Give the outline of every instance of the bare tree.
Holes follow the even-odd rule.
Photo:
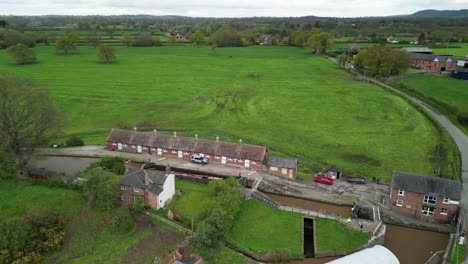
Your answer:
[[[58,115],[48,95],[46,90],[42,89],[32,82],[24,79],[8,75],[0,75],[0,136],[3,142],[0,146],[14,159],[18,175],[24,175],[27,168],[27,164],[35,148],[47,144],[49,139],[58,131]]]

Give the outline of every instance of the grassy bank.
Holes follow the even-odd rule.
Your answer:
[[[317,247],[317,251],[326,251],[345,250],[354,249],[364,244],[368,241],[370,237],[370,233],[359,232],[352,229],[339,222],[333,220],[320,218],[316,218],[316,231]]]
[[[67,120],[64,131],[66,135],[80,135],[89,143],[104,143],[107,134],[112,127],[134,127],[172,131],[177,130],[180,135],[193,136],[195,132],[202,138],[214,138],[218,135],[223,140],[237,141],[241,138],[247,143],[262,144],[268,146],[273,154],[296,157],[303,172],[313,173],[333,163],[345,169],[346,173],[364,175],[389,179],[393,169],[431,175],[430,154],[436,134],[429,122],[402,99],[394,96],[370,84],[355,81],[351,75],[337,68],[334,63],[325,58],[311,55],[309,51],[293,47],[274,47],[218,48],[216,56],[211,55],[210,47],[172,46],[145,48],[116,47],[117,63],[109,65],[98,63],[95,49],[90,47],[79,47],[77,52],[70,55],[57,54],[52,47],[35,47],[39,60],[37,64],[17,66],[5,51],[0,51],[0,72],[10,72],[33,79],[47,87],[56,105],[65,113]],[[406,107],[410,109],[409,113],[403,112]],[[299,174],[306,178],[311,174]]]

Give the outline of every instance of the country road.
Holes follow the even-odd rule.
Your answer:
[[[439,111],[435,109],[429,105],[418,99],[400,91],[377,80],[371,78],[367,78],[367,80],[380,86],[393,91],[408,98],[422,107],[444,127],[448,132],[455,142],[458,147],[460,153],[461,161],[461,172],[460,172],[462,183],[462,199],[460,203],[462,208],[465,213],[464,226],[467,226],[468,222],[468,154],[468,137],[457,127],[444,115]],[[468,264],[468,260],[466,257],[463,263]]]

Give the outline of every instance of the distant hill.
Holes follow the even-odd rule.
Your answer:
[[[448,17],[458,18],[462,17],[464,18],[468,18],[468,9],[454,10],[440,10],[429,9],[425,10],[422,10],[408,16],[411,17],[445,17],[450,18]]]

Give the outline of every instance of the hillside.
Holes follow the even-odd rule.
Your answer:
[[[421,18],[434,17],[455,18],[468,18],[468,9],[454,10],[440,10],[429,9],[425,10],[422,10],[408,16],[410,17]]]

